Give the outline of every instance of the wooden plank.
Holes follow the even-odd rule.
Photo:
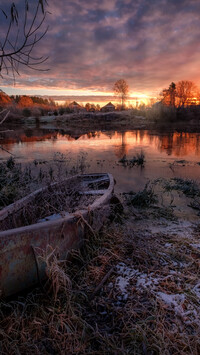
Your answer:
[[[92,180],[84,180],[82,183],[82,185],[86,186],[90,184],[96,184],[104,182],[107,183],[105,182],[109,182],[110,179],[107,177],[101,177],[103,178],[99,178],[94,180],[90,179]]]
[[[78,192],[82,195],[102,195],[106,192],[106,188],[105,190],[94,190],[82,191]]]

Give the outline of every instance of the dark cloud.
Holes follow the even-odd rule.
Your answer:
[[[96,41],[98,42],[105,43],[103,42],[108,41],[116,38],[116,34],[117,30],[110,26],[106,26],[104,27],[100,27],[95,29],[94,33]]]
[[[88,11],[88,21],[90,21],[96,23],[100,22],[101,21],[106,17],[107,13],[107,11],[100,9],[91,9],[89,10]]]
[[[18,80],[18,85],[24,85],[36,87],[59,88],[78,90],[112,91],[113,83],[118,79],[122,77],[128,80],[131,89],[136,92],[155,92],[166,86],[172,81],[187,79],[195,80],[200,83],[200,76],[198,72],[198,66],[200,55],[199,33],[200,29],[200,1],[194,0],[108,0],[80,0],[68,1],[60,0],[54,1],[50,0],[49,5],[49,13],[47,19],[50,29],[42,42],[38,44],[35,53],[39,55],[45,55],[49,56],[48,62],[43,65],[51,70],[47,72],[34,73],[26,68],[21,68],[21,76]],[[9,1],[1,0],[1,6],[6,7]],[[9,84],[8,78],[3,78],[2,85]],[[18,0],[19,9],[23,7],[23,0]],[[2,29],[0,33],[1,39],[3,35]],[[35,80],[29,80],[32,76]]]

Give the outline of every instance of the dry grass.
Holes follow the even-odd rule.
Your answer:
[[[2,354],[122,354],[173,355],[178,354],[185,355],[189,354],[198,355],[200,351],[200,315],[199,310],[200,302],[199,265],[200,250],[199,245],[200,229],[197,223],[186,226],[184,221],[180,219],[175,221],[166,219],[161,215],[154,213],[154,206],[148,206],[145,210],[127,205],[124,200],[124,213],[121,217],[119,222],[108,223],[99,234],[93,232],[88,228],[85,244],[82,250],[72,252],[67,262],[57,262],[56,250],[52,250],[46,258],[47,272],[49,279],[43,290],[37,289],[25,296],[1,303],[0,333],[1,337],[0,348]],[[192,208],[191,213],[196,213]]]
[[[80,152],[75,161],[71,159],[68,153],[65,155],[60,153],[56,153],[51,161],[47,162],[48,161],[35,160],[31,163],[27,164],[21,164],[16,162],[15,158],[11,157],[6,161],[0,162],[0,209],[1,209],[10,204],[32,192],[53,182],[58,182],[63,180],[67,177],[86,172],[88,167],[87,156],[85,153]]]
[[[56,302],[58,298],[58,294],[61,293],[65,295],[67,301],[68,298],[68,302],[70,305],[71,287],[72,289],[71,281],[66,272],[64,269],[63,265],[65,265],[66,261],[60,261],[58,257],[56,249],[52,250],[52,249],[49,245],[46,252],[46,254],[42,258],[46,265],[46,272],[48,280],[47,285],[45,286],[49,286],[49,288],[48,293],[52,291],[55,302]]]
[[[74,212],[78,209],[82,209],[87,208],[88,205],[93,203],[96,197],[97,196],[89,196],[82,194],[84,188],[81,184],[81,179],[75,178],[66,182],[66,181],[54,186],[50,185],[45,189],[34,196],[32,200],[18,209],[18,211],[8,215],[5,219],[0,222],[0,230],[6,230],[23,226],[29,225],[47,220],[48,219],[54,219],[62,216],[64,217],[66,213],[70,213]]]

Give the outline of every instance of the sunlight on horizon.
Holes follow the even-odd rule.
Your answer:
[[[45,96],[54,97],[55,102],[62,105],[67,101],[72,101],[74,100],[84,104],[84,105],[88,102],[98,104],[101,106],[105,105],[109,101],[113,102],[116,104],[120,103],[120,98],[116,97],[112,91],[106,92],[102,91],[78,90],[55,89],[41,88],[32,88],[17,86],[17,84],[12,87],[1,86],[2,90],[8,95],[17,95],[40,96]],[[147,104],[150,99],[156,99],[155,95],[148,94],[144,94],[130,91],[127,99],[127,103],[131,105],[136,106],[142,104]],[[78,97],[78,99],[75,98]]]

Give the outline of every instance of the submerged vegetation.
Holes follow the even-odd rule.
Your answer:
[[[11,157],[5,162],[0,163],[0,209],[12,203],[17,199],[21,198],[22,194],[26,194],[30,187],[30,185],[33,181],[31,170],[27,166],[23,171],[20,164],[16,164],[16,163],[13,157]]]
[[[139,153],[135,156],[132,157],[134,158],[129,159],[128,160],[126,155],[124,155],[119,161],[120,164],[121,162],[124,167],[129,166],[127,167],[132,167],[136,165],[139,166],[143,166],[145,162],[145,156],[143,152],[141,150],[141,153]]]
[[[6,206],[23,197],[29,193],[41,187],[49,184],[52,182],[60,181],[65,178],[76,174],[85,172],[88,169],[87,156],[85,153],[80,153],[76,160],[71,159],[68,154],[65,155],[60,153],[56,153],[50,163],[46,161],[34,160],[33,163],[27,164],[24,166],[16,161],[12,156],[6,161],[0,163],[0,209]]]

